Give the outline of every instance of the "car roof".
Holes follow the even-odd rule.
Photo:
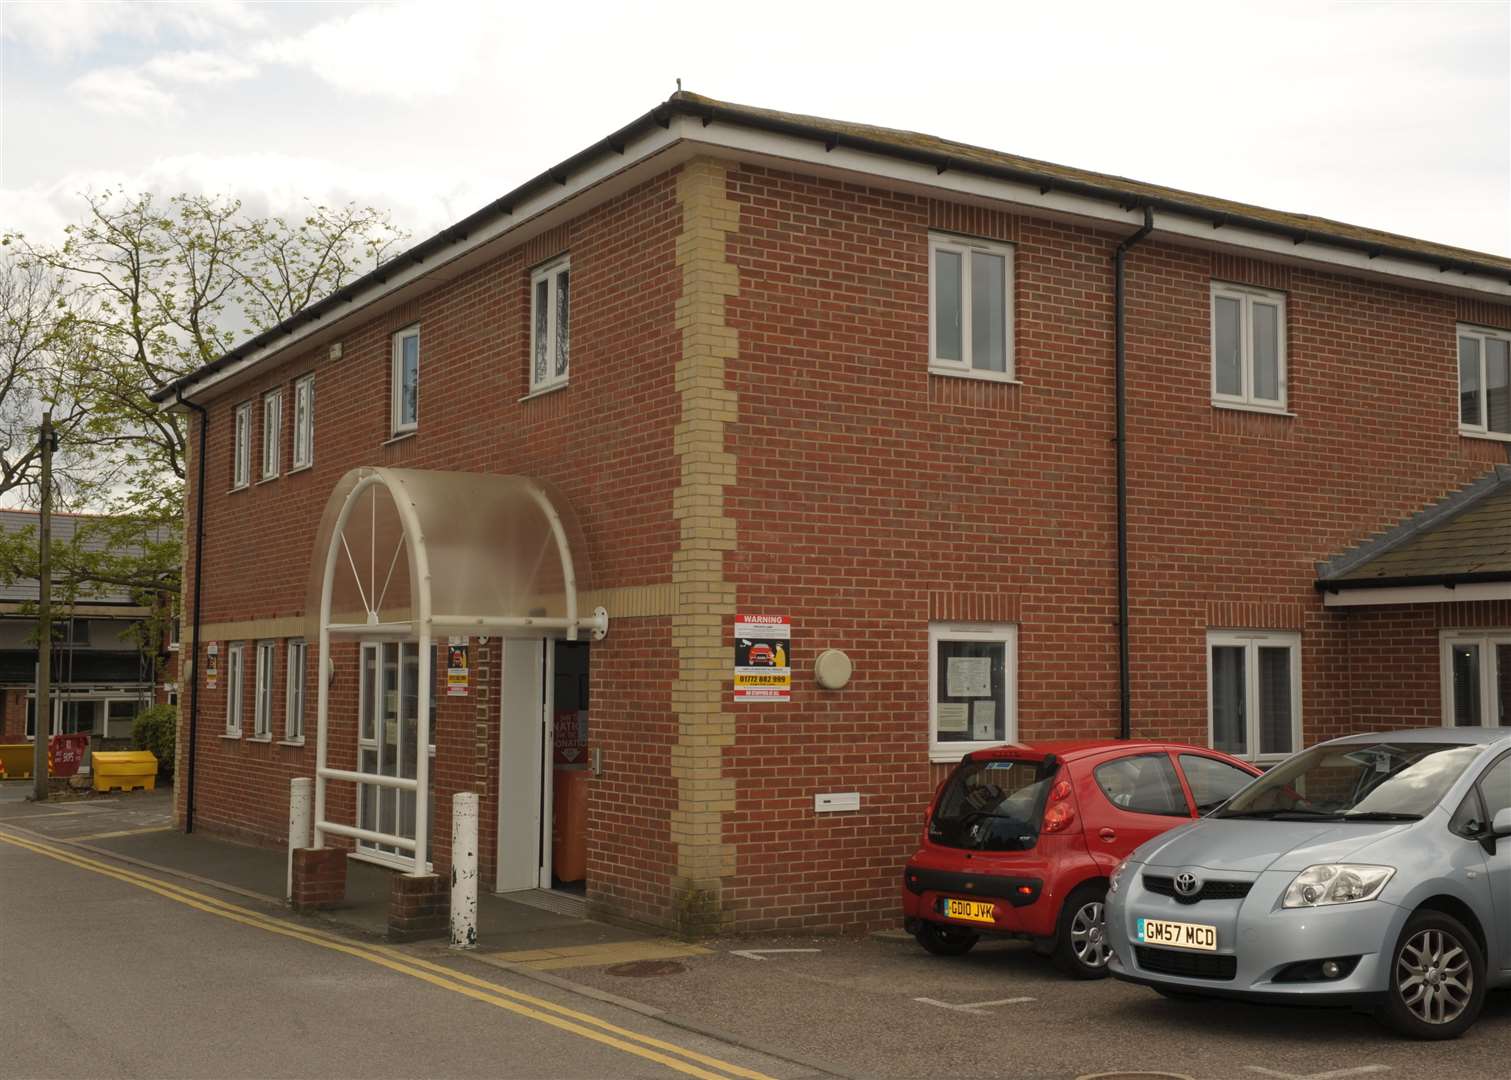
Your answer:
[[[1441,743],[1445,742],[1478,745],[1492,745],[1502,741],[1511,741],[1511,727],[1451,727],[1440,726],[1418,729],[1390,730],[1350,735],[1329,742],[1344,745],[1386,741],[1400,743]]]
[[[1166,749],[1180,751],[1192,751],[1217,756],[1227,756],[1210,748],[1186,743],[1162,740],[1101,738],[1102,739],[1040,740],[1018,742],[976,751],[973,755],[978,759],[992,757],[1010,757],[1025,750],[1041,754],[1053,754],[1065,761],[1115,749]]]

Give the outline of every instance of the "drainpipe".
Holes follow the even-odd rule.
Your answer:
[[[1115,255],[1115,368],[1117,539],[1120,717],[1119,738],[1131,739],[1131,690],[1130,667],[1127,491],[1127,430],[1125,316],[1125,256],[1130,249],[1147,237],[1154,227],[1152,207],[1144,206],[1144,224],[1136,232],[1119,243]]]
[[[192,833],[194,825],[195,793],[194,786],[197,742],[198,698],[200,675],[198,660],[201,648],[201,610],[204,531],[204,501],[208,414],[206,408],[183,397],[181,390],[176,392],[176,403],[197,412],[200,418],[199,445],[197,455],[196,501],[194,552],[194,594],[191,625],[193,647],[189,693],[189,716],[187,742],[185,833]]]

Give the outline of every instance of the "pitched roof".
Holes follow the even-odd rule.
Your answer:
[[[1480,479],[1410,517],[1393,528],[1318,567],[1317,588],[1326,590],[1407,585],[1462,584],[1477,581],[1511,581],[1511,465],[1499,465]]]
[[[100,519],[97,515],[55,513],[50,524],[54,543],[66,544],[73,540],[83,526]],[[136,602],[130,589],[114,586],[102,586],[80,593],[79,603],[132,605]],[[0,579],[0,602],[10,603],[36,601],[38,597],[38,579],[26,577],[7,583]],[[28,510],[0,509],[0,532],[15,533],[28,529],[36,530],[39,520],[39,513]],[[82,550],[97,552],[109,550],[110,537],[96,533],[86,536],[82,542]],[[167,526],[158,526],[151,531],[149,539],[159,542],[169,539],[175,532]]]

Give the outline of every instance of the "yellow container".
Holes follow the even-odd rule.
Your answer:
[[[30,778],[32,774],[34,748],[31,743],[0,745],[0,760],[3,764],[6,776],[10,779]]]
[[[130,790],[138,789],[154,790],[158,766],[157,758],[149,751],[97,751],[92,754],[93,786],[95,791]]]

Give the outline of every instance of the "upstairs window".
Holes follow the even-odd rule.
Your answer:
[[[282,404],[282,392],[265,395],[263,402],[262,458],[261,471],[261,479],[270,479],[279,475],[280,463]]]
[[[1211,326],[1212,372],[1212,396],[1214,403],[1266,411],[1285,411],[1287,398],[1285,331],[1285,296],[1281,293],[1214,282],[1212,289]]]
[[[308,467],[313,464],[314,408],[314,375],[310,374],[298,379],[294,385],[294,405],[292,463],[291,468],[296,469]]]
[[[234,415],[233,488],[244,488],[250,483],[251,453],[252,403],[248,402],[237,406]]]
[[[418,412],[418,399],[420,331],[418,325],[401,331],[393,336],[392,383],[392,431],[395,435],[415,430],[417,426]]]
[[[1013,250],[1009,245],[937,235],[930,237],[930,370],[939,373],[1008,381],[1014,378],[1013,343]]]
[[[1459,381],[1459,419],[1461,433],[1511,439],[1511,332],[1460,327],[1458,335]]]
[[[568,258],[563,257],[536,269],[531,276],[531,364],[530,389],[532,393],[564,384],[568,379],[570,346],[570,264]]]

